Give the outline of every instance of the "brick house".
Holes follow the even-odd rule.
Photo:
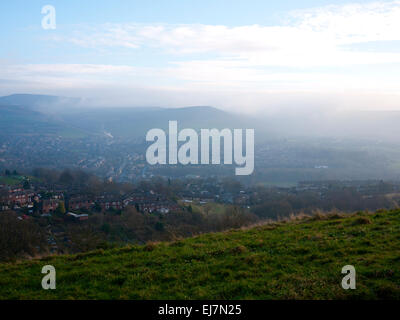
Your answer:
[[[51,199],[45,199],[47,200],[43,200],[41,204],[42,212],[44,214],[52,213],[53,212],[58,208],[59,204],[59,200]]]

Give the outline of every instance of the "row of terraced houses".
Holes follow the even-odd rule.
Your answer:
[[[30,214],[37,211],[41,214],[50,214],[56,211],[62,201],[65,205],[66,209],[70,211],[90,211],[94,209],[100,211],[117,210],[121,210],[127,206],[133,206],[139,211],[145,213],[167,213],[171,211],[179,210],[180,208],[176,203],[160,195],[150,192],[136,192],[123,197],[117,197],[105,194],[105,195],[94,197],[83,195],[64,195],[63,191],[52,192],[50,197],[42,197],[47,192],[43,190],[36,192],[33,189],[25,190],[21,187],[16,187],[0,186],[0,211],[13,210],[20,210],[26,208]]]

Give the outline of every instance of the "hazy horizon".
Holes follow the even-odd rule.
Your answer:
[[[303,108],[319,110],[400,110],[400,97],[397,78],[400,64],[400,37],[397,31],[400,26],[400,1],[379,1],[367,2],[310,0],[269,3],[262,1],[207,1],[200,6],[190,1],[184,4],[178,1],[143,3],[131,1],[118,1],[113,4],[102,1],[68,1],[68,5],[57,0],[50,3],[56,10],[56,28],[49,30],[42,29],[41,22],[45,15],[41,13],[43,3],[34,0],[23,4],[24,10],[20,11],[21,1],[0,4],[3,14],[0,24],[0,33],[5,44],[0,48],[0,96],[17,93],[48,94],[69,97],[81,97],[98,106],[140,106],[181,107],[193,105],[213,106],[228,111],[251,113],[270,110],[299,110]]]

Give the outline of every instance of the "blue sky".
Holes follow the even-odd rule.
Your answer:
[[[103,105],[157,106],[212,105],[223,108],[242,111],[284,107],[296,104],[300,106],[327,106],[331,108],[375,108],[394,109],[399,105],[400,43],[400,1],[325,1],[320,0],[274,1],[257,0],[251,1],[191,1],[187,0],[117,1],[34,1],[15,0],[0,2],[0,35],[2,42],[0,49],[0,95],[22,92],[84,97]],[[44,30],[41,26],[43,5],[52,5],[56,11],[56,30]]]
[[[15,28],[33,25],[40,25],[38,18],[42,6],[49,4],[55,6],[59,15],[59,23],[66,24],[117,22],[129,22],[152,23],[157,22],[190,24],[194,23],[209,24],[222,24],[230,26],[257,24],[268,25],[279,21],[281,16],[292,10],[323,6],[331,4],[342,4],[351,3],[350,1],[338,0],[333,2],[329,0],[283,0],[277,1],[255,0],[205,0],[201,1],[187,0],[156,0],[146,1],[124,0],[88,0],[82,1],[70,0],[36,1],[15,0],[11,1],[1,1],[2,17],[1,21],[2,27],[9,26]]]

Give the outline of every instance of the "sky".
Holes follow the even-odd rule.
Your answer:
[[[252,112],[271,110],[302,108],[400,110],[400,1],[365,1],[285,0],[277,1],[255,0],[210,0],[194,1],[190,0],[114,1],[93,0],[35,1],[0,1],[0,95],[19,93],[47,94],[85,98],[86,103],[104,106],[149,106],[178,107],[196,105],[209,105],[237,112]],[[55,29],[43,29],[42,20],[46,15],[41,12],[44,5],[54,6],[56,15]]]

